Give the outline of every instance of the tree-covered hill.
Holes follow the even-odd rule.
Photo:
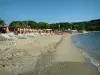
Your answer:
[[[79,22],[67,22],[53,23],[49,24],[45,22],[38,22],[30,20],[24,21],[13,21],[8,25],[11,27],[16,27],[19,28],[17,27],[24,28],[28,28],[41,29],[46,29],[50,28],[53,29],[57,29],[64,30],[71,29],[76,30],[74,29],[81,30],[94,31],[100,31],[100,19],[96,19],[94,20]],[[0,24],[1,26],[5,25],[5,21],[1,19],[0,20]]]

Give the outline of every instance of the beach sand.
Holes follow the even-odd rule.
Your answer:
[[[20,39],[12,41],[9,42],[9,41],[4,44],[6,45],[0,46],[0,48],[3,47],[3,51],[1,48],[0,53],[0,75],[100,75],[100,74],[96,68],[92,66],[88,63],[87,64],[84,58],[81,54],[78,48],[75,47],[71,41],[70,36],[70,35],[63,36],[61,35],[55,35],[51,36],[43,36],[37,37],[33,39]]]

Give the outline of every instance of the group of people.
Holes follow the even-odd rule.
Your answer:
[[[8,33],[9,32],[9,28],[7,27],[0,27],[0,33]]]
[[[31,29],[25,28],[10,28],[6,26],[4,27],[0,27],[0,33],[6,33],[13,32],[17,35],[20,34],[31,33],[35,32],[40,33],[44,33],[55,34],[59,34],[57,35],[62,34],[66,34],[58,31],[59,30],[46,29],[33,29],[29,28]]]
[[[20,28],[17,28],[19,29],[13,31],[15,32],[13,33],[18,34],[31,33],[35,32],[40,33],[50,33],[51,34],[55,32],[51,29],[47,30],[48,29],[33,29],[29,28],[31,29],[23,28],[24,29]]]
[[[27,29],[23,28],[25,29],[19,28],[16,30],[15,28],[14,33],[16,34],[20,34],[29,33],[33,32],[33,29]]]

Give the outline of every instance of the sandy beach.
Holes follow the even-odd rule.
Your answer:
[[[86,62],[85,59],[81,54],[78,48],[75,47],[71,41],[70,36],[71,35],[66,35],[68,36],[64,36],[62,39],[62,40],[59,45],[56,49],[56,51],[54,52],[49,53],[44,55],[42,59],[38,61],[37,65],[35,69],[35,74],[32,75],[100,75],[100,74],[97,69],[93,66],[91,66],[91,64]]]
[[[51,36],[42,36],[26,39],[18,39],[10,41],[9,40],[7,41],[8,40],[4,41],[0,41],[0,75],[16,75],[31,71],[33,71],[37,62],[42,56],[43,55],[47,52],[49,51],[53,51],[54,49],[54,45],[55,47],[56,43],[58,43],[62,36],[60,35],[53,35]]]
[[[43,36],[37,37],[33,39],[19,39],[11,41],[7,41],[3,44],[5,45],[0,44],[0,75],[100,75],[99,71],[93,66],[91,66],[91,64],[86,62],[85,59],[80,52],[79,49],[74,46],[70,38],[71,35],[69,34],[67,35],[63,35],[65,36],[59,35],[47,36]]]

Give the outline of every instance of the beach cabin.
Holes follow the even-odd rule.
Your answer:
[[[0,26],[0,33],[8,33],[9,31],[9,27],[7,26]]]
[[[78,33],[87,33],[87,31],[85,30],[78,30]]]
[[[45,29],[46,31],[46,33],[51,33],[52,29]]]
[[[85,30],[83,30],[83,33],[89,33]]]
[[[78,31],[76,30],[72,30],[72,33],[78,33]]]

